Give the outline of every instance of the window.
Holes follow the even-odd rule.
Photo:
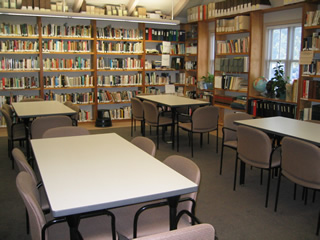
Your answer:
[[[286,25],[267,27],[267,49],[266,57],[265,75],[267,79],[271,79],[274,75],[274,68],[277,64],[279,60],[284,66],[285,76],[289,76],[290,80],[299,78],[299,60],[301,44],[301,30],[302,32],[301,24],[289,24],[291,25]]]
[[[214,74],[214,67],[215,51],[215,34],[214,32],[210,32],[210,44],[209,61],[209,72],[212,74]]]

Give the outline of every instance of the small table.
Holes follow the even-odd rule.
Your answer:
[[[316,145],[320,147],[320,128],[319,124],[288,118],[277,116],[278,117],[273,117],[235,121],[235,124],[245,126],[252,127],[273,135],[283,137],[287,136],[306,141]],[[245,165],[241,163],[240,170],[240,184],[244,184]]]
[[[67,216],[68,222],[71,230],[71,239],[76,239],[78,232],[77,227],[78,221],[73,222],[79,214],[103,209],[107,209],[159,199],[168,198],[170,205],[170,226],[172,230],[175,226],[176,209],[180,194],[181,195],[197,191],[198,186],[191,181],[115,133],[41,139],[32,139],[31,143],[50,205],[53,217]]]
[[[150,101],[164,106],[170,107],[172,112],[172,129],[171,133],[172,141],[172,149],[174,149],[174,141],[175,135],[174,131],[175,125],[176,112],[176,108],[186,106],[200,106],[209,105],[210,103],[205,101],[187,98],[174,95],[138,95],[137,98],[144,100]]]

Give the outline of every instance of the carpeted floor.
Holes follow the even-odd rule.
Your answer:
[[[296,240],[307,240],[320,239],[315,235],[318,212],[320,208],[320,193],[313,204],[312,199],[313,192],[309,191],[309,200],[306,206],[301,199],[301,188],[298,188],[297,200],[293,200],[293,184],[283,177],[277,214],[273,211],[277,178],[272,179],[269,202],[269,207],[265,209],[264,204],[266,188],[267,172],[264,173],[264,184],[260,186],[260,170],[247,167],[246,176],[246,184],[242,186],[237,185],[237,191],[232,190],[233,183],[235,151],[225,149],[223,174],[219,176],[220,146],[219,142],[219,155],[215,151],[215,136],[210,135],[210,144],[206,144],[206,137],[202,149],[199,145],[199,136],[195,136],[195,148],[193,161],[200,167],[202,176],[197,203],[196,213],[202,222],[210,223],[215,227],[219,240],[247,240],[266,239],[281,240],[285,239]],[[15,186],[16,171],[11,169],[11,164],[7,156],[7,141],[5,137],[0,137],[0,151],[1,155],[0,168],[1,179],[0,186],[0,201],[1,205],[0,216],[0,239],[17,240],[30,240],[30,236],[26,235],[25,220],[25,208]],[[160,148],[156,154],[156,158],[162,161],[168,156],[178,154],[191,158],[191,153],[188,143],[187,134],[181,133],[180,153],[171,149],[171,145],[160,141]],[[131,141],[130,128],[124,127],[122,128],[104,128],[97,130],[91,130],[92,135],[107,132],[115,132]],[[156,141],[155,131],[150,135],[147,130],[147,136]],[[138,130],[135,135],[139,134]]]

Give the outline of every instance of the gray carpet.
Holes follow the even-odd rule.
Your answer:
[[[220,146],[219,142],[219,154],[215,154],[215,136],[210,136],[210,142],[208,146],[205,137],[203,147],[199,147],[199,136],[195,136],[195,148],[193,161],[200,167],[202,176],[197,203],[196,213],[202,222],[210,223],[215,227],[219,240],[241,240],[272,239],[308,240],[319,239],[315,234],[318,212],[320,208],[320,193],[317,194],[316,202],[312,203],[312,196],[313,192],[309,191],[308,202],[306,206],[301,199],[302,189],[298,187],[297,200],[293,200],[293,184],[283,177],[277,214],[273,211],[277,178],[272,179],[269,202],[269,207],[265,209],[264,204],[266,190],[267,172],[264,173],[264,184],[260,186],[260,170],[247,168],[245,185],[241,186],[237,185],[237,191],[232,190],[233,183],[235,151],[225,149],[223,174],[219,176]],[[1,206],[0,215],[0,239],[21,240],[30,240],[30,236],[26,235],[25,220],[25,209],[15,186],[16,171],[11,170],[11,164],[7,156],[7,141],[3,136],[0,140],[0,152],[2,157],[0,163],[1,178],[0,187],[1,194],[0,199]],[[156,154],[156,158],[163,161],[168,155],[179,154],[191,158],[191,153],[188,143],[187,134],[181,133],[180,153],[171,149],[171,145],[160,140],[160,148]],[[91,130],[92,135],[107,132],[115,132],[127,139],[131,140],[130,129],[126,128],[101,128],[101,130]],[[156,141],[155,131],[150,135],[147,130],[147,136]],[[139,135],[138,130],[135,135]]]

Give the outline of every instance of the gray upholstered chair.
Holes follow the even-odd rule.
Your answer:
[[[70,118],[71,117],[58,115],[59,116],[53,116],[39,117],[34,120],[31,125],[31,138],[34,139],[38,139],[43,137],[44,132],[48,130],[48,129],[65,126],[72,126],[72,119]]]
[[[34,183],[35,184],[36,184],[39,191],[39,202],[42,210],[44,214],[46,214],[50,212],[49,202],[48,201],[47,196],[43,187],[42,186],[42,182],[39,181],[34,171],[29,164],[23,152],[18,148],[14,148],[12,151],[12,155],[15,162],[18,168],[18,172],[22,172],[24,171],[30,174],[31,177]],[[29,233],[29,223],[28,214],[26,214],[27,228],[27,233]]]
[[[284,137],[282,141],[282,158],[280,171],[278,179],[277,191],[276,195],[275,206],[274,211],[277,211],[277,207],[280,187],[281,177],[284,176],[288,179],[294,183],[307,188],[318,190],[320,190],[320,148],[310,143],[300,140],[288,137]],[[316,234],[319,235],[320,219],[320,211],[319,213]]]
[[[116,218],[116,228],[119,235],[131,239],[138,236],[139,237],[146,236],[157,233],[165,232],[169,231],[169,212],[168,201],[158,201],[132,205],[111,210],[114,214]],[[194,162],[187,158],[177,155],[173,155],[166,158],[163,162],[165,164],[192,181],[199,185],[200,181],[200,170]],[[195,203],[197,195],[197,191],[186,195],[182,195],[177,208],[177,212],[181,213],[181,217],[178,223],[178,228],[184,228],[193,224],[194,220],[198,222],[195,216]],[[182,214],[186,212],[191,214]],[[191,215],[194,218],[190,218]]]
[[[140,99],[133,97],[135,98],[131,98],[131,136],[133,136],[133,128],[136,129],[136,121],[140,121],[141,123],[141,132],[144,137],[145,132],[144,125],[144,116],[143,105]]]
[[[156,152],[156,147],[153,141],[150,139],[146,137],[141,136],[137,136],[131,140],[131,143],[140,148],[141,149],[154,157]]]
[[[190,136],[191,146],[191,154],[193,158],[193,133],[200,133],[200,144],[202,147],[202,137],[203,133],[208,133],[212,131],[216,131],[216,152],[218,152],[218,124],[219,112],[219,108],[214,106],[206,106],[204,107],[200,107],[195,110],[192,114],[191,118],[191,122],[179,122],[179,118],[178,120],[177,133],[177,149],[179,152],[179,130],[180,128],[188,132]],[[209,141],[209,134],[208,136],[208,143]]]
[[[222,129],[222,141],[221,150],[220,167],[220,171],[219,172],[221,176],[222,172],[223,158],[224,151],[224,147],[227,147],[236,151],[237,149],[237,125],[233,121],[240,120],[253,119],[250,115],[246,113],[235,112],[233,113],[225,114],[224,117],[224,121]]]
[[[76,112],[75,114],[71,115],[71,118],[73,122],[73,125],[76,126],[78,125],[79,116],[80,108],[78,105],[74,104],[70,101],[66,101],[64,104],[68,107],[72,109]]]
[[[8,155],[10,158],[12,162],[12,168],[14,168],[14,161],[12,157],[12,150],[14,147],[14,142],[17,141],[21,142],[22,141],[27,141],[26,131],[24,123],[13,123],[13,120],[9,113],[5,110],[5,108],[0,109],[0,110],[2,114],[5,119],[7,129],[8,143]]]
[[[214,240],[215,238],[215,230],[212,225],[203,223],[205,224],[200,224],[180,229],[165,232],[139,238],[135,238],[138,240]]]
[[[44,99],[42,98],[36,97],[38,98],[24,98],[21,100],[19,101],[22,102],[27,102],[40,101],[44,101]]]
[[[245,126],[239,126],[237,130],[238,138],[238,145],[235,163],[234,185],[233,189],[236,190],[237,165],[239,160],[244,164],[248,164],[254,167],[261,169],[261,181],[262,179],[263,170],[268,170],[268,178],[266,194],[265,207],[268,207],[268,202],[270,185],[271,175],[271,170],[280,166],[280,149],[272,147],[271,141],[267,134],[260,130],[253,128]]]
[[[159,110],[157,106],[153,103],[149,101],[143,101],[143,106],[145,123],[152,127],[156,127],[157,141],[157,149],[159,149],[159,129],[160,125],[162,127],[171,126],[172,128],[172,118],[171,118],[164,116],[161,115]],[[162,132],[163,136],[164,138],[164,127]]]
[[[88,130],[85,128],[77,126],[62,126],[64,127],[59,127],[51,128],[47,130],[43,133],[42,138],[49,138],[60,137],[73,136],[88,135],[90,134]]]
[[[30,224],[31,236],[32,240],[69,239],[69,228],[65,218],[53,218],[47,221],[43,213],[39,204],[39,194],[35,184],[29,173],[25,172],[20,172],[17,176],[16,181],[16,185],[19,193],[23,200],[28,212]],[[114,218],[110,217],[105,210],[102,215],[90,217],[82,215],[79,227],[79,231],[84,239],[116,239],[114,229],[112,229],[110,222],[114,221]]]

